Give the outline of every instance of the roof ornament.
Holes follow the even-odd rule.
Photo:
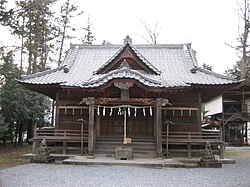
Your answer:
[[[122,67],[131,68],[126,59],[124,59],[124,61],[120,64],[119,68],[124,68]]]
[[[132,44],[132,37],[131,39],[129,35],[128,34],[124,40],[124,44],[128,44],[126,43]]]
[[[63,72],[66,73],[70,72],[69,71],[69,69],[70,68],[67,67],[63,68]]]
[[[193,74],[197,73],[198,67],[196,66],[189,71]]]

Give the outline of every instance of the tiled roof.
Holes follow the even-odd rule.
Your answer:
[[[135,45],[129,44],[132,49],[143,62],[155,72],[155,74],[149,74],[125,67],[113,70],[105,74],[98,74],[96,72],[109,63],[119,54],[124,46],[118,45],[75,45],[71,45],[71,46],[62,66],[55,69],[23,77],[20,82],[31,84],[59,84],[62,86],[74,86],[86,88],[97,87],[102,85],[113,79],[119,79],[123,78],[130,79],[134,79],[146,86],[159,87],[178,87],[189,86],[193,84],[210,85],[229,84],[237,82],[236,80],[230,77],[223,76],[207,70],[197,67],[197,61],[195,55],[195,51],[191,49],[191,44],[149,45]]]

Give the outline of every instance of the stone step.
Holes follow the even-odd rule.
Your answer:
[[[119,137],[102,137],[98,139],[97,138],[96,145],[95,154],[107,156],[105,157],[115,157],[115,148],[120,147],[132,147],[133,149],[133,157],[136,158],[156,158],[156,143],[155,139],[149,138],[144,139],[142,138],[132,138],[132,143],[128,144],[123,144],[123,138]]]
[[[157,144],[154,142],[133,142],[125,145],[124,143],[123,145],[123,141],[96,141],[96,144],[101,145],[106,145],[104,144],[113,145],[120,145],[124,146],[128,145],[129,147],[129,145],[142,146],[154,146]]]
[[[133,151],[133,158],[154,158],[158,157],[156,155],[156,153],[134,153]],[[96,156],[99,157],[110,157],[115,158],[115,153],[113,152],[108,152],[104,153],[100,152],[95,152],[94,154],[95,158]]]
[[[133,147],[133,152],[138,153],[155,153],[156,151],[156,149],[134,149]],[[114,152],[115,150],[115,148],[97,148],[96,147],[95,152],[105,152],[103,153],[108,152]]]
[[[126,144],[128,145],[120,144],[111,143],[113,144],[99,143],[97,143],[96,146],[96,148],[109,147],[113,148],[118,147],[131,147],[135,149],[140,149],[147,148],[156,149],[156,145],[152,144],[147,145],[145,144]]]
[[[131,147],[135,149],[156,149],[156,144],[150,143],[147,144],[143,143],[137,143],[125,144],[112,142],[108,143],[104,142],[97,142],[96,144],[96,148],[108,148],[123,147]]]
[[[137,142],[156,142],[156,138],[152,137],[126,137],[128,138],[132,138],[132,141]],[[105,141],[103,140],[108,141],[123,141],[123,137],[119,137],[107,136],[103,136],[101,137],[97,137],[97,141]]]

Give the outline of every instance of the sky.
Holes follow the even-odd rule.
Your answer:
[[[153,29],[158,21],[158,33],[159,31],[158,43],[166,44],[185,43],[192,43],[192,47],[197,53],[198,63],[200,67],[204,63],[212,65],[214,71],[220,73],[224,73],[225,69],[232,67],[238,59],[235,49],[231,48],[226,44],[234,45],[238,34],[238,27],[237,0],[148,0],[128,0],[124,1],[116,0],[78,0],[79,10],[83,10],[85,16],[89,15],[92,26],[93,33],[96,38],[96,43],[101,43],[104,39],[109,41],[113,44],[122,44],[124,39],[127,34],[132,38],[133,44],[142,44],[147,42],[143,37],[148,37],[147,33],[141,21],[145,22],[148,27]]]
[[[79,11],[84,11],[84,14],[72,20],[72,23],[78,26],[81,25],[86,25],[88,15],[92,24],[92,32],[96,39],[93,44],[101,44],[103,40],[107,40],[112,44],[123,44],[123,40],[128,34],[132,39],[132,44],[145,44],[148,37],[146,30],[141,22],[144,22],[152,31],[158,22],[157,32],[160,34],[157,39],[157,43],[162,44],[172,44],[191,43],[193,48],[197,53],[198,63],[200,67],[204,63],[211,65],[214,71],[222,74],[226,69],[231,67],[239,59],[234,49],[225,44],[236,45],[236,39],[238,35],[238,27],[237,0],[128,0],[124,1],[118,0],[70,0],[77,3]],[[11,40],[3,34],[0,34],[0,40],[4,44],[10,45]],[[73,39],[70,43],[80,43],[79,40]],[[79,39],[83,34],[75,32]],[[3,29],[0,33],[4,33]]]

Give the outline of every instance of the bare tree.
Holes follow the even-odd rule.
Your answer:
[[[160,32],[161,28],[159,31],[158,24],[159,23],[158,20],[153,29],[149,27],[146,23],[147,22],[143,22],[141,19],[141,22],[144,27],[146,31],[148,36],[146,37],[142,36],[145,41],[149,44],[153,44],[151,45],[157,44],[159,33],[160,35]],[[150,37],[149,38],[149,39],[146,38]]]
[[[238,55],[239,59],[236,63],[232,68],[228,68],[225,72],[225,74],[235,77],[238,79],[244,79],[248,81],[250,80],[250,76],[249,72],[250,68],[250,45],[248,39],[249,39],[250,25],[250,9],[249,4],[250,0],[243,0],[237,2],[238,23],[238,35],[237,40],[236,40],[238,44],[234,45],[231,45],[227,43],[225,44],[235,49]]]
[[[250,53],[249,46],[249,41],[248,43],[250,28],[250,21],[249,19],[250,17],[249,0],[244,0],[242,4],[238,3],[238,10],[239,22],[242,22],[243,24],[243,25],[238,27],[239,33],[238,42],[239,40],[239,46],[237,46],[237,49],[240,55],[240,57],[239,68],[241,72],[240,77],[242,79],[249,79],[249,68],[250,64],[249,59],[249,51]]]

